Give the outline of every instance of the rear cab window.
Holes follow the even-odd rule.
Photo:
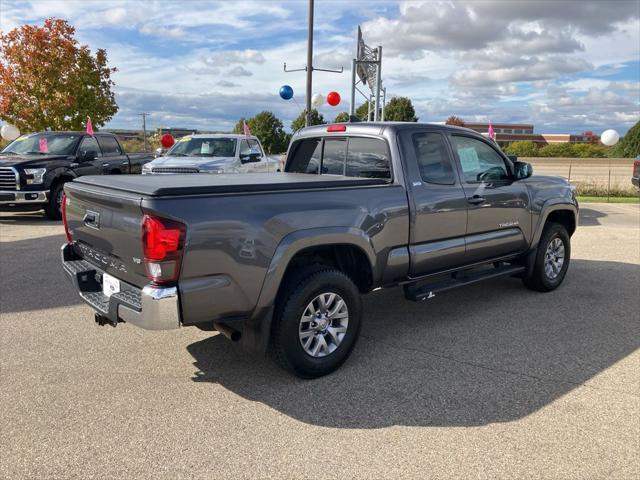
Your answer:
[[[118,156],[122,155],[122,152],[118,142],[114,137],[109,136],[105,136],[97,135],[96,138],[98,142],[105,157],[112,156]]]
[[[292,145],[289,158],[285,170],[287,172],[334,175],[363,178],[374,178],[391,180],[391,162],[389,149],[385,140],[378,138],[351,136],[347,137],[334,137],[308,138],[299,140]]]

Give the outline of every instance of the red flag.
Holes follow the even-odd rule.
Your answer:
[[[243,131],[246,136],[251,136],[251,131],[246,121],[247,120],[243,120]]]
[[[495,142],[496,136],[496,135],[491,123],[491,122],[489,123],[488,134],[489,138],[493,139]]]
[[[92,124],[90,116],[87,117],[86,133],[92,136],[94,135],[94,130],[93,132]]]

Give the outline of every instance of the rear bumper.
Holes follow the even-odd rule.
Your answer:
[[[106,318],[114,325],[121,321],[130,323],[147,330],[163,330],[176,329],[180,327],[178,292],[176,287],[161,288],[153,285],[147,285],[141,289],[120,280],[121,291],[108,297],[102,293],[101,278],[104,271],[76,255],[71,244],[64,244],[61,252],[63,269],[76,289],[81,298],[88,304],[100,315]]]
[[[0,190],[0,206],[4,209],[15,207],[26,207],[33,205],[35,209],[41,208],[43,204],[47,204],[49,191],[22,191]]]

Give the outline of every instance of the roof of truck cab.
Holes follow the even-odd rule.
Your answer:
[[[253,135],[248,136],[243,134],[236,134],[214,133],[210,134],[204,133],[197,134],[193,134],[187,135],[181,138],[187,137],[192,138],[234,138],[238,139],[245,138],[257,139],[257,137]]]
[[[316,125],[300,129],[294,134],[294,138],[302,138],[322,135],[323,136],[358,134],[381,135],[387,130],[407,130],[425,128],[436,131],[464,132],[479,135],[479,133],[468,128],[442,124],[419,122],[386,122],[349,122],[329,124]],[[344,125],[347,129],[343,132],[328,132],[327,128],[332,125]]]

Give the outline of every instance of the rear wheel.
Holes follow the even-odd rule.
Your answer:
[[[58,183],[53,186],[50,192],[48,203],[45,206],[45,213],[48,218],[52,220],[61,220],[62,216],[61,211],[62,204],[62,200],[64,192],[63,188],[64,184],[62,183]]]
[[[362,311],[360,293],[352,280],[339,270],[331,269],[311,270],[296,276],[296,282],[288,282],[284,287],[293,286],[293,291],[282,296],[275,314],[270,349],[275,361],[284,368],[303,378],[316,378],[332,372],[342,365],[350,355],[359,334]]]
[[[537,291],[546,292],[556,289],[562,282],[566,274],[570,260],[570,238],[566,229],[563,225],[555,223],[550,223],[545,226],[533,260],[534,264],[529,270],[530,273],[523,279],[524,284],[529,288]]]

